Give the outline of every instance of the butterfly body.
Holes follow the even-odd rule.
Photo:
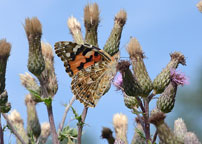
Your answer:
[[[111,80],[113,79],[116,74],[116,67],[118,63],[119,54],[114,55],[116,56],[111,57],[109,54],[102,50],[98,48],[88,44],[80,45],[76,43],[65,41],[60,41],[62,42],[57,42],[55,45],[55,49],[56,53],[62,60],[66,69],[66,71],[72,79],[71,86],[72,91],[75,96],[76,94],[76,98],[87,107],[95,107],[98,101],[109,89],[111,84]]]

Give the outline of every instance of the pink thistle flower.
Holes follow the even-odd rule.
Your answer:
[[[120,90],[122,87],[123,82],[122,75],[119,73],[118,73],[115,78],[113,82],[113,83],[117,88],[117,90]]]
[[[182,86],[190,84],[189,83],[188,78],[185,74],[180,71],[178,71],[175,69],[171,69],[170,72],[171,80],[177,84],[178,85],[182,85]]]

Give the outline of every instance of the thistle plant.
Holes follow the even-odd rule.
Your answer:
[[[56,94],[58,89],[58,84],[54,66],[54,56],[52,46],[48,43],[41,42],[42,32],[42,25],[37,17],[27,18],[26,17],[24,27],[28,42],[29,48],[29,54],[27,67],[30,73],[20,74],[21,83],[29,93],[25,97],[25,103],[27,111],[27,127],[24,129],[24,121],[17,110],[13,110],[10,114],[6,114],[11,109],[11,105],[8,101],[8,94],[5,88],[5,80],[7,61],[10,54],[11,44],[4,39],[0,40],[0,117],[3,116],[7,122],[7,126],[16,137],[16,144],[45,144],[51,134],[53,144],[65,143],[72,144],[82,144],[81,138],[83,133],[83,128],[86,124],[85,120],[87,116],[88,109],[88,105],[84,104],[83,112],[79,115],[76,109],[72,107],[74,101],[82,96],[88,99],[92,100],[96,99],[95,104],[90,100],[91,104],[95,107],[97,102],[103,95],[109,91],[112,82],[122,94],[124,103],[135,117],[136,126],[134,129],[134,135],[131,144],[153,144],[157,143],[157,136],[160,144],[200,144],[200,142],[195,134],[187,129],[185,122],[180,118],[174,122],[174,130],[171,130],[165,122],[166,114],[171,113],[175,105],[176,97],[178,86],[183,86],[188,84],[187,76],[177,70],[179,64],[186,65],[185,56],[180,52],[174,52],[170,54],[171,59],[152,82],[144,62],[146,55],[137,39],[132,37],[126,48],[129,55],[129,60],[119,60],[119,47],[123,29],[127,19],[127,14],[125,10],[121,10],[115,15],[113,28],[102,50],[99,49],[98,38],[98,29],[100,21],[100,11],[97,3],[85,5],[84,12],[84,17],[85,37],[81,31],[81,25],[75,17],[70,17],[66,22],[75,43],[69,42],[75,45],[71,50],[71,46],[62,48],[66,52],[62,59],[65,63],[67,73],[71,70],[73,78],[77,80],[72,83],[79,91],[79,96],[74,93],[70,102],[66,105],[63,116],[57,132],[54,120],[52,101]],[[128,124],[128,117],[122,113],[118,113],[113,116],[113,129],[105,127],[103,127],[101,137],[106,140],[110,144],[126,144],[130,143],[127,138]],[[46,105],[49,121],[41,124],[39,120],[36,106],[42,102]],[[71,107],[74,117],[77,122],[77,128],[70,127],[69,124],[65,125],[67,114]],[[156,109],[150,110],[149,103],[157,96]],[[3,135],[3,131],[0,118],[0,144],[4,144]],[[151,135],[150,128],[150,124],[154,125],[156,129],[155,133]],[[201,12],[202,7],[201,1],[196,5]],[[84,91],[81,86],[86,84]],[[103,77],[103,75],[109,75],[112,77]],[[116,72],[120,73],[114,78]],[[99,74],[101,77],[94,77]],[[72,62],[70,66],[69,61]],[[113,137],[113,130],[115,134]]]
[[[139,43],[136,38],[131,38],[131,39],[127,47],[127,50],[130,56],[130,61],[120,61],[117,67],[121,74],[116,77],[113,82],[117,89],[122,91],[125,105],[127,108],[131,109],[131,112],[137,116],[136,121],[137,125],[137,129],[135,129],[135,133],[133,138],[132,143],[155,143],[157,136],[159,137],[161,143],[166,143],[164,144],[173,143],[184,143],[185,139],[182,135],[182,129],[185,134],[187,132],[183,126],[179,127],[175,126],[174,132],[170,129],[164,121],[165,117],[165,113],[171,112],[175,105],[176,94],[178,86],[181,85],[183,86],[189,83],[188,82],[187,77],[181,72],[176,70],[179,64],[186,65],[185,56],[179,52],[170,53],[171,59],[167,65],[157,76],[152,82],[149,76],[145,65],[143,60],[145,56]],[[157,94],[160,94],[156,104],[157,108],[153,110],[150,115],[149,104]],[[150,124],[154,124],[156,127],[156,132],[151,137],[150,130]],[[132,72],[130,68],[131,63],[133,72]],[[124,137],[124,134],[121,135]]]

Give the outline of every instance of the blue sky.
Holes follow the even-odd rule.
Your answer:
[[[187,59],[187,67],[180,66],[178,67],[190,77],[190,85],[194,85],[196,73],[201,63],[202,55],[201,51],[202,41],[202,15],[196,7],[198,0],[184,1],[186,0],[154,0],[150,1],[144,0],[126,0],[122,1],[118,0],[103,1],[99,0],[77,0],[73,1],[62,0],[58,1],[54,0],[0,0],[0,39],[5,38],[12,44],[12,48],[11,55],[8,62],[6,78],[6,86],[9,96],[9,100],[12,105],[12,109],[17,109],[25,121],[26,125],[26,111],[24,103],[24,97],[28,92],[20,85],[19,74],[27,72],[28,44],[23,27],[25,18],[30,17],[37,16],[41,22],[43,27],[43,33],[42,40],[49,43],[53,46],[55,42],[63,40],[73,41],[66,24],[68,17],[73,15],[81,22],[82,28],[82,33],[85,34],[83,23],[83,9],[87,3],[97,2],[101,12],[101,20],[98,32],[98,39],[100,48],[103,47],[108,37],[113,26],[113,20],[116,13],[121,9],[127,10],[128,18],[123,31],[120,45],[121,57],[129,57],[125,48],[131,36],[136,37],[139,41],[146,55],[145,63],[147,67],[150,77],[153,79],[170,60],[169,53],[176,51],[182,52]],[[134,122],[134,115],[124,106],[123,99],[121,92],[117,92],[113,86],[109,92],[101,98],[96,108],[89,110],[86,121],[87,125],[83,131],[90,132],[98,144],[107,142],[100,139],[101,127],[106,126],[112,128],[112,120],[113,114],[121,112],[128,116],[129,126],[128,138],[130,142],[133,136]],[[60,122],[63,114],[64,108],[62,104],[66,103],[71,99],[72,95],[70,87],[71,80],[66,73],[61,60],[55,54],[55,67],[59,85],[58,92],[54,99],[53,104],[56,126]],[[39,118],[41,122],[48,121],[46,109],[42,103],[37,106]],[[83,105],[76,101],[73,106],[81,113]],[[67,122],[71,120],[72,112],[69,112]]]

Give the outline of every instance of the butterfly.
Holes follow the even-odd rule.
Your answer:
[[[71,88],[73,93],[80,102],[84,104],[85,107],[95,107],[98,101],[109,89],[111,85],[111,80],[113,79],[117,72],[116,67],[118,63],[119,55],[119,53],[115,54],[114,56],[110,56],[107,52],[96,47],[88,44],[78,44],[73,42],[67,41],[60,41],[55,43],[55,51],[58,57],[60,57],[63,62],[67,73],[68,73],[71,78],[72,76]]]

